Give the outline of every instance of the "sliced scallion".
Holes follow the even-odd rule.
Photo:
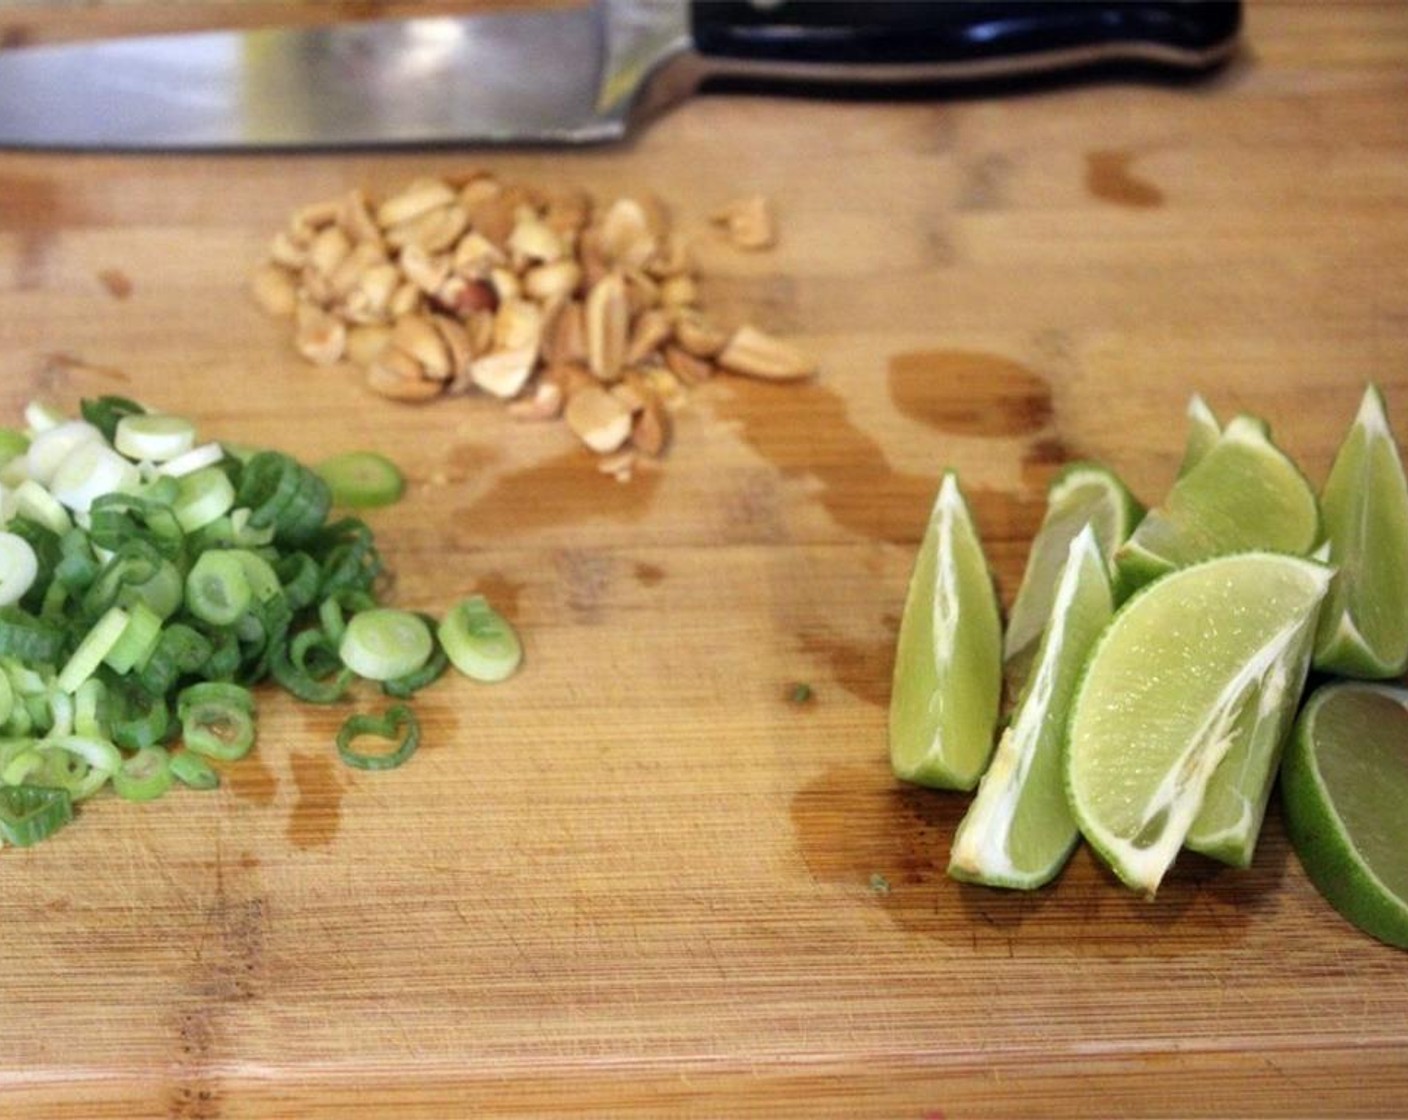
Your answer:
[[[339,654],[344,664],[358,675],[368,680],[385,681],[403,677],[415,672],[429,661],[434,650],[434,641],[430,628],[422,617],[412,612],[390,608],[376,608],[357,613],[347,624],[339,644]]]
[[[49,837],[72,819],[72,799],[66,790],[26,785],[0,787],[0,836],[5,842],[20,847],[29,846]]]
[[[522,645],[515,630],[488,602],[482,595],[474,595],[458,603],[442,620],[437,631],[439,641],[457,670],[474,680],[489,683],[502,681],[516,671],[522,661]]]
[[[235,761],[247,754],[254,742],[255,732],[253,699],[248,690],[235,685],[208,682],[184,688],[178,699],[177,712],[181,725],[183,741],[188,750],[223,761]]]
[[[11,497],[13,505],[13,516],[31,520],[49,529],[56,534],[62,534],[73,527],[73,522],[64,506],[53,497],[45,487],[31,478],[27,478],[16,487]]]
[[[60,423],[37,433],[31,441],[26,456],[28,478],[43,487],[48,487],[58,469],[71,452],[83,444],[106,446],[102,431],[93,425],[81,420],[73,420]]]
[[[92,629],[88,632],[69,656],[57,678],[58,687],[66,693],[73,693],[88,680],[121,639],[129,623],[129,613],[121,608],[114,606],[109,609]]]
[[[234,551],[211,550],[201,554],[187,574],[185,589],[185,604],[190,613],[202,621],[220,627],[231,625],[248,610],[253,595],[246,572],[246,565]]]
[[[179,490],[173,509],[177,522],[185,532],[192,533],[211,524],[229,512],[235,505],[235,489],[227,474],[212,465],[179,477]]]
[[[17,603],[29,590],[38,576],[38,559],[32,546],[23,538],[11,532],[0,532],[0,606],[7,606]]]
[[[160,414],[130,414],[117,421],[112,441],[117,452],[133,460],[147,460],[158,463],[168,461],[192,450],[195,442],[195,427],[188,421],[179,417]]]
[[[97,428],[109,443],[114,442],[117,426],[124,417],[145,414],[147,410],[142,404],[129,398],[115,395],[107,395],[83,400],[80,405],[80,412],[83,420]]]
[[[143,748],[124,760],[112,776],[113,786],[118,795],[127,800],[137,802],[151,801],[161,796],[169,790],[173,782],[168,753],[163,747],[154,745]]]
[[[135,602],[126,610],[127,622],[122,634],[104,658],[105,663],[117,673],[124,674],[143,664],[154,648],[160,636],[163,619],[143,602]]]
[[[125,493],[135,490],[140,484],[140,473],[135,465],[102,442],[94,440],[83,443],[69,452],[55,471],[48,490],[56,500],[71,511],[88,512],[96,499],[114,493]]]
[[[219,443],[207,443],[194,447],[186,452],[158,465],[156,472],[160,475],[180,478],[201,470],[214,466],[222,461],[225,453]]]
[[[8,464],[26,453],[30,442],[25,433],[14,428],[6,427],[0,427],[0,465]]]
[[[12,657],[28,665],[54,665],[62,655],[65,644],[65,633],[56,626],[43,620],[16,606],[0,607],[0,656]]]
[[[394,463],[379,453],[368,451],[349,451],[324,459],[314,468],[330,487],[334,505],[349,508],[373,508],[391,504],[399,500],[404,491],[404,478]]]
[[[418,748],[420,733],[419,722],[408,706],[397,704],[388,709],[384,715],[357,714],[349,717],[338,732],[336,745],[340,756],[348,765],[365,770],[384,770],[396,768],[405,763]],[[354,749],[354,743],[365,737],[374,737],[397,743],[390,752],[370,754]]]
[[[217,788],[219,784],[219,774],[202,755],[188,749],[171,752],[169,758],[169,767],[172,774],[176,779],[189,788],[205,791]]]
[[[125,749],[134,750],[160,743],[167,738],[171,725],[171,713],[165,697],[149,695],[136,686],[123,681],[113,697],[113,710],[110,716],[112,742]]]
[[[251,749],[256,734],[253,686],[271,678],[296,697],[324,703],[342,699],[358,678],[379,682],[389,696],[408,696],[440,676],[450,659],[435,640],[435,619],[379,606],[377,590],[384,566],[370,527],[356,516],[328,522],[331,506],[376,506],[399,498],[405,483],[391,461],[371,452],[336,456],[313,469],[282,453],[197,442],[193,424],[111,395],[83,402],[81,421],[38,404],[27,410],[28,433],[0,430],[0,784],[8,793],[12,834],[41,839],[48,814],[71,815],[73,804],[111,785],[118,795],[138,801],[160,796],[175,780],[193,788],[215,788],[220,778],[208,759],[237,760]],[[410,708],[399,704],[383,715],[351,718],[337,738],[338,753],[351,765],[376,770],[399,766],[416,748],[421,730]],[[362,751],[363,736],[388,739],[387,751]]]

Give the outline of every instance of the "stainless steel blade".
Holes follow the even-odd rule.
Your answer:
[[[582,143],[617,139],[624,134],[638,88],[657,66],[688,45],[685,6],[672,0],[597,1],[585,7],[359,23],[306,28],[168,35],[0,50],[0,145],[88,149],[273,149],[476,143]]]

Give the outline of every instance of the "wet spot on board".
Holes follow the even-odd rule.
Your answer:
[[[34,380],[34,391],[37,396],[58,399],[74,396],[101,395],[113,392],[114,387],[130,383],[131,376],[120,368],[89,362],[74,354],[60,351],[44,354],[40,368]]]
[[[1086,153],[1086,188],[1093,197],[1123,207],[1146,209],[1159,207],[1165,202],[1164,194],[1155,184],[1133,173],[1131,168],[1135,158],[1131,152],[1116,150],[1100,150]]]
[[[443,480],[447,483],[460,483],[471,480],[488,470],[497,460],[500,454],[495,448],[481,444],[463,443],[453,446],[448,453],[446,467],[443,473]]]
[[[871,764],[831,767],[794,794],[790,818],[799,853],[813,880],[846,893],[860,904],[880,907],[898,927],[989,956],[1050,955],[1111,958],[1224,951],[1242,939],[1258,918],[1257,911],[1274,904],[1285,873],[1287,844],[1279,827],[1273,823],[1250,870],[1232,870],[1192,855],[1180,856],[1153,903],[1129,891],[1082,845],[1055,882],[1037,891],[1011,891],[957,882],[946,874],[952,837],[971,800],[971,793],[925,789],[895,779],[881,752]]]
[[[304,849],[327,846],[335,838],[341,823],[341,803],[344,787],[335,763],[329,755],[295,752],[290,755],[290,764],[297,792],[297,797],[288,822],[287,834],[290,842],[297,848]]]
[[[575,449],[541,463],[505,475],[469,505],[456,511],[455,518],[479,542],[488,537],[518,536],[535,530],[600,518],[626,522],[639,521],[648,511],[658,490],[662,471],[639,468],[627,482],[619,482],[597,470],[591,454]]]
[[[964,349],[903,352],[892,357],[889,366],[889,388],[892,401],[904,416],[952,434],[995,438],[1018,436],[1039,432],[1050,424],[1054,415],[1050,388],[1046,381],[1019,363],[997,355]]]
[[[935,885],[943,880],[948,838],[961,815],[962,799],[954,795],[936,795],[897,783],[882,757],[874,765],[835,767],[795,793],[790,810],[796,841],[809,873],[820,883],[860,888],[904,926],[938,934],[942,928],[941,916],[934,912]],[[886,889],[875,889],[874,884],[883,880]]]
[[[134,288],[132,280],[126,273],[119,269],[103,269],[97,275],[98,279],[109,295],[118,300],[126,300],[132,295]]]
[[[781,385],[740,380],[730,382],[727,391],[712,398],[718,416],[736,423],[738,433],[747,445],[780,470],[787,479],[816,482],[816,498],[837,523],[856,534],[887,541],[915,541],[922,532],[938,483],[937,475],[916,475],[892,469],[877,441],[851,423],[842,398],[820,383]]]
[[[1031,544],[1045,511],[1045,489],[1034,489],[1017,492],[989,488],[975,487],[966,489],[965,493],[980,535],[985,555],[1005,606],[1011,606]]]
[[[57,229],[81,223],[84,218],[81,208],[73,202],[74,195],[65,193],[52,180],[25,176],[0,176],[0,197],[5,201],[0,210],[0,232],[13,233],[18,251],[13,256],[13,283],[18,290],[35,290],[44,286],[50,251]]]
[[[637,562],[634,567],[634,575],[638,583],[644,588],[653,588],[663,581],[666,576],[665,570],[659,566],[648,562]]]
[[[1021,462],[1021,476],[1024,486],[1042,493],[1046,492],[1051,482],[1074,457],[1067,446],[1058,437],[1046,437],[1034,441],[1023,454]]]
[[[0,27],[0,49],[13,49],[28,45],[32,40],[32,34],[28,28],[16,25],[5,25]]]
[[[872,640],[856,641],[823,627],[805,629],[797,636],[802,652],[818,659],[827,667],[834,682],[857,699],[885,709],[889,703],[894,652],[899,623],[898,615],[888,614],[881,620],[881,634]]]
[[[263,807],[273,802],[277,794],[279,784],[277,776],[261,757],[256,749],[242,759],[221,768],[221,780],[237,798]]]
[[[475,591],[485,597],[493,608],[510,621],[514,621],[518,617],[520,596],[525,587],[524,583],[510,578],[499,572],[486,572],[478,577],[475,582]]]

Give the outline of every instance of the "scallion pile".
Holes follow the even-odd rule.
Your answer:
[[[159,797],[175,784],[209,790],[220,783],[215,763],[235,763],[255,742],[255,686],[271,681],[301,700],[322,704],[350,700],[358,681],[372,682],[396,702],[382,714],[352,713],[337,736],[336,749],[349,765],[372,770],[398,767],[414,753],[421,733],[408,699],[453,666],[477,680],[500,680],[514,672],[522,656],[516,633],[479,595],[457,604],[440,620],[382,605],[376,596],[383,565],[371,529],[357,516],[332,516],[334,509],[356,507],[359,481],[371,477],[375,491],[364,504],[381,504],[401,489],[387,460],[345,452],[321,472],[275,450],[248,451],[198,439],[194,424],[112,395],[82,402],[80,419],[34,404],[25,411],[26,429],[0,429],[0,840],[21,847],[43,839],[72,819],[75,804],[106,789],[135,802]],[[389,750],[363,751],[359,746],[372,738],[390,742]]]

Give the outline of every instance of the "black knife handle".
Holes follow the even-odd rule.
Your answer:
[[[707,59],[790,66],[896,67],[932,65],[961,67],[1026,57],[1078,56],[1084,50],[1103,57],[1127,57],[1181,69],[1200,69],[1223,59],[1242,26],[1239,0],[1121,0],[1114,2],[1027,2],[976,0],[694,0],[690,7],[694,48]]]

